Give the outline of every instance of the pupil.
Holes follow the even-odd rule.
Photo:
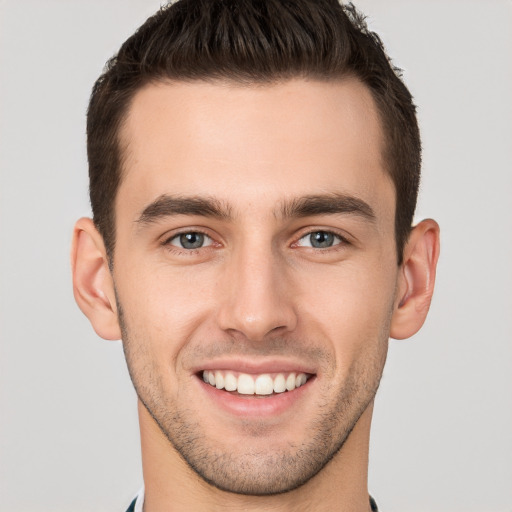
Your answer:
[[[188,233],[180,235],[180,242],[182,246],[187,249],[193,249],[198,248],[202,246],[204,241],[204,235],[200,233]]]
[[[316,248],[320,248],[331,247],[334,241],[334,234],[322,231],[321,231],[319,232],[315,232],[310,235],[310,241],[312,246]]]

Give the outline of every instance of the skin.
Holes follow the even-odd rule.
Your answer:
[[[404,338],[416,333],[424,321],[432,295],[438,251],[439,227],[429,219],[414,228],[404,253],[404,263],[398,267],[394,236],[395,190],[382,164],[382,134],[376,107],[368,90],[356,80],[321,82],[295,79],[278,84],[246,87],[226,82],[161,83],[148,86],[136,93],[121,134],[126,149],[123,179],[116,200],[116,244],[112,272],[108,267],[105,248],[90,219],[82,219],[76,224],[72,254],[75,298],[101,337],[122,340],[130,373],[138,395],[147,511],[185,510],[368,510],[367,473],[368,444],[373,403],[385,362],[389,337]],[[271,398],[233,397],[204,383],[199,374],[204,368],[259,373],[298,369],[311,375],[305,387]],[[202,233],[205,244],[192,250],[180,245],[183,234]],[[311,234],[333,234],[327,247],[312,247]],[[312,195],[321,208],[297,208],[297,204],[310,204]]]

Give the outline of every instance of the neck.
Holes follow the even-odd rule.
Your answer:
[[[373,403],[369,405],[358,421],[341,449],[320,472],[299,488],[285,493],[267,496],[242,495],[220,490],[207,483],[193,471],[172,446],[143,405],[139,401],[139,417],[141,433],[142,459],[145,488],[144,512],[171,512],[185,510],[192,512],[207,510],[213,512],[231,510],[291,512],[314,511],[366,512],[370,510],[367,486],[368,458],[369,437]]]

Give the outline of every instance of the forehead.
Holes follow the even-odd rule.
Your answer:
[[[163,194],[213,196],[231,205],[234,209],[252,206],[275,208],[275,202],[299,196],[332,192],[349,193],[372,203],[394,209],[394,190],[382,164],[382,133],[376,106],[368,89],[355,79],[324,82],[297,79],[275,84],[245,86],[228,82],[157,83],[148,85],[135,94],[121,133],[122,145],[125,149],[123,175],[116,207],[126,202],[140,209]]]

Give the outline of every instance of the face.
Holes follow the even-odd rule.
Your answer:
[[[244,87],[228,83],[173,83],[147,86],[136,94],[122,132],[126,161],[116,203],[116,243],[113,276],[127,362],[137,393],[148,414],[140,421],[153,422],[169,440],[169,453],[178,454],[206,481],[228,491],[250,494],[270,494],[294,489],[316,475],[338,452],[363,413],[369,409],[378,386],[386,356],[391,315],[396,304],[397,268],[394,235],[395,192],[382,164],[382,137],[376,108],[369,92],[357,81],[322,82],[295,80],[279,84]]]

